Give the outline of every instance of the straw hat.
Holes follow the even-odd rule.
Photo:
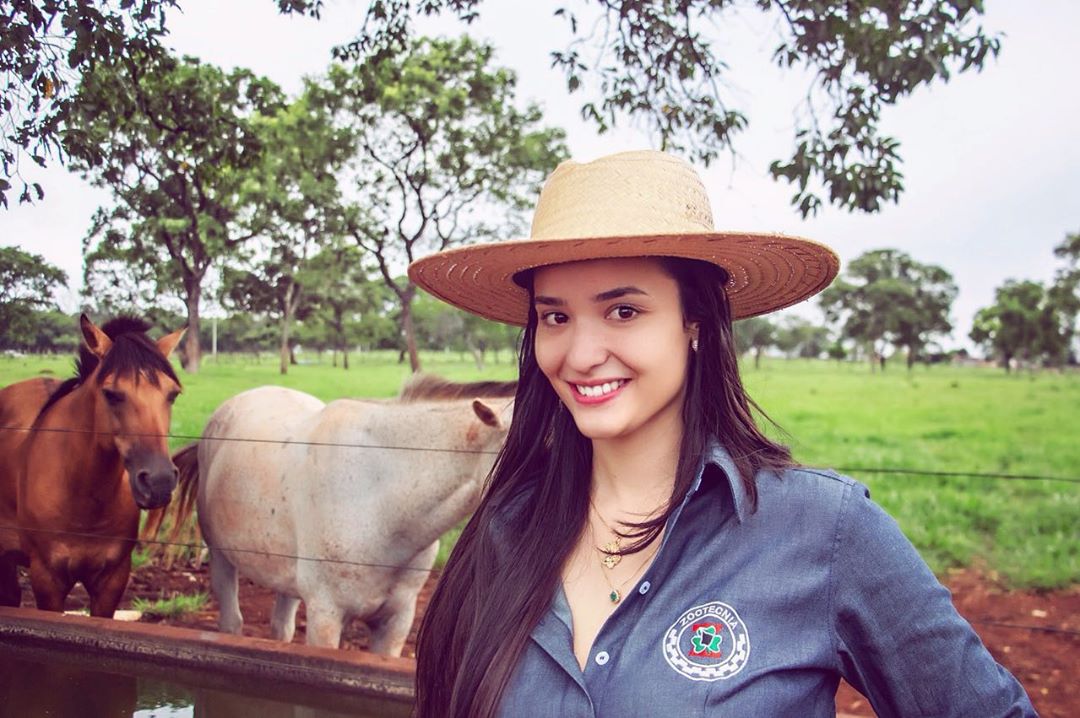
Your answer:
[[[657,151],[631,151],[607,156],[588,163],[562,162],[548,178],[537,203],[530,238],[454,248],[414,261],[407,270],[412,281],[442,300],[488,319],[522,326],[528,322],[529,292],[515,281],[515,274],[541,266],[599,258],[653,256],[684,257],[712,262],[726,269],[729,279],[725,287],[735,320],[762,314],[801,302],[825,288],[839,272],[839,259],[830,248],[810,240],[778,234],[715,231],[705,188],[693,168],[677,157]]]

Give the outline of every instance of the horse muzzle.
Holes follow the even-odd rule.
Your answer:
[[[141,509],[153,509],[167,505],[178,482],[179,472],[167,455],[149,454],[125,462],[134,501]]]

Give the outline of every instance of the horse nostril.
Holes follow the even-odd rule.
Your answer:
[[[138,488],[144,491],[149,491],[149,472],[145,470],[137,472],[135,484]]]

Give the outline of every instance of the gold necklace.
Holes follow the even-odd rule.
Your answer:
[[[624,580],[616,587],[611,581],[606,571],[601,572],[605,579],[611,590],[608,597],[612,604],[618,604],[622,598],[622,589],[630,582],[635,579],[638,575],[649,563],[654,556],[656,549],[650,547],[649,553],[638,567],[628,578]],[[601,563],[605,565],[602,559]]]
[[[600,547],[595,547],[595,534],[594,537],[594,548],[603,555],[601,562],[603,566],[609,570],[613,569],[622,561],[621,546],[621,536],[609,526],[602,516],[590,497],[589,501],[591,508],[605,528],[614,535],[614,539]],[[592,528],[590,524],[590,532]]]

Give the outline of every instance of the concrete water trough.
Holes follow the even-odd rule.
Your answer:
[[[190,685],[291,702],[314,703],[332,710],[369,715],[409,715],[413,698],[414,660],[403,658],[391,658],[358,651],[337,650],[146,623],[131,623],[91,617],[65,615],[31,609],[0,607],[0,651],[29,663],[49,660],[91,669],[161,678]]]

